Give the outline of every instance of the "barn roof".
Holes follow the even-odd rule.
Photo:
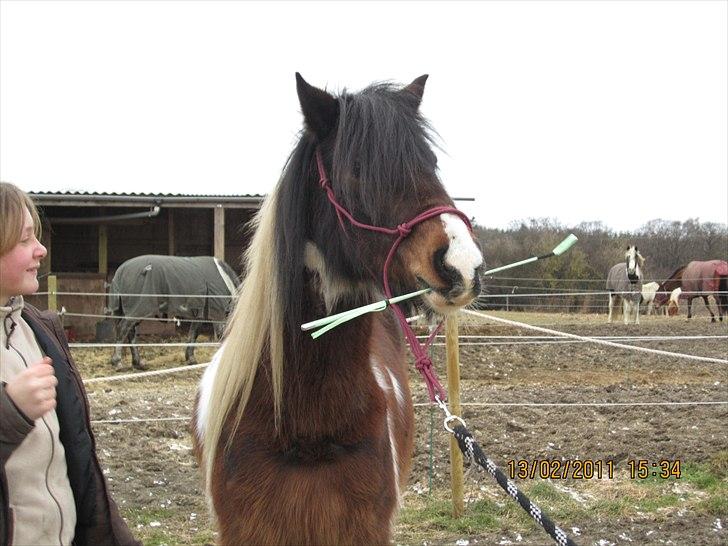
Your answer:
[[[259,208],[265,196],[260,194],[216,195],[181,194],[171,193],[130,193],[74,191],[58,192],[30,191],[29,195],[39,206],[105,206],[128,207],[147,207],[154,206],[183,208],[181,207],[208,208],[219,204],[229,208]]]

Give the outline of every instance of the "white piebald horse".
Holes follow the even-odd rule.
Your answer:
[[[659,283],[652,281],[654,282],[647,283],[643,285],[641,293],[642,298],[641,300],[641,304],[646,306],[646,310],[645,315],[652,315],[655,311],[655,307],[654,302],[657,291],[659,287]]]

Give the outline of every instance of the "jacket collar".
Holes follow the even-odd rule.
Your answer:
[[[24,307],[24,301],[22,296],[15,296],[10,298],[4,305],[0,306],[0,338],[7,349],[9,347],[10,339],[16,327]]]
[[[3,303],[0,307],[0,318],[3,319],[8,316],[12,315],[16,321],[22,310],[24,306],[24,301],[23,296],[12,296],[8,301]]]

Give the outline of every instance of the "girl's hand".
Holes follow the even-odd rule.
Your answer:
[[[7,383],[5,389],[7,394],[28,419],[35,421],[56,407],[56,386],[58,382],[49,358],[45,356],[42,360],[32,365]]]

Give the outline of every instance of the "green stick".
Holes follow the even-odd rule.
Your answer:
[[[430,292],[432,288],[428,288],[406,294],[383,300],[306,323],[301,326],[302,331],[307,331],[317,328],[319,329],[311,333],[312,338],[315,339],[341,324],[368,313],[382,311],[390,305]],[[573,246],[578,240],[574,234],[571,234],[555,247],[552,252],[540,256],[536,256],[504,266],[485,271],[482,275],[488,275],[497,272],[516,267],[542,259],[561,255]]]

